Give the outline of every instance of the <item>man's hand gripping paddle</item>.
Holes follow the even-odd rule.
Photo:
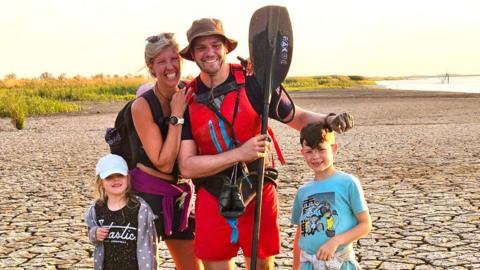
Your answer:
[[[254,74],[264,93],[261,132],[263,134],[267,134],[269,109],[271,94],[274,89],[278,88],[285,78],[288,72],[291,63],[293,44],[293,36],[291,24],[288,12],[285,7],[275,6],[266,6],[255,11],[251,18],[249,32],[249,45],[250,57],[253,64]],[[256,270],[259,235],[259,229],[261,214],[261,207],[265,165],[264,157],[259,159],[258,186],[256,197],[256,204],[254,224],[254,232],[252,246],[251,269]]]

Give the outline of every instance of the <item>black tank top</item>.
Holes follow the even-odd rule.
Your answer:
[[[140,96],[146,99],[149,105],[154,121],[159,128],[164,141],[167,137],[169,125],[168,118],[163,116],[163,112],[160,103],[154,93],[153,89],[150,89]],[[140,148],[138,162],[154,170],[159,171],[153,164],[147,155],[142,145]],[[175,161],[172,174],[176,179],[179,171],[177,161]]]

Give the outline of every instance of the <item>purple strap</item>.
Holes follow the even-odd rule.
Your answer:
[[[171,235],[172,231],[173,217],[174,199],[180,196],[184,193],[186,193],[183,206],[183,210],[180,218],[179,231],[183,231],[188,228],[188,218],[191,211],[191,202],[193,190],[193,185],[191,181],[176,185],[172,184],[170,181],[159,178],[142,171],[138,168],[135,168],[129,171],[131,177],[132,191],[158,195],[163,195],[162,204],[164,219],[164,231],[166,235]]]

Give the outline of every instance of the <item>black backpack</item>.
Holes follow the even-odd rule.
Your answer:
[[[131,107],[135,99],[130,101],[121,109],[117,115],[114,126],[113,128],[108,128],[105,135],[105,140],[109,146],[111,153],[121,156],[126,160],[129,169],[135,168],[143,148],[134,126],[131,111]],[[154,93],[153,89],[150,89],[140,96],[139,98],[143,97],[147,100],[154,120],[161,129],[162,135],[167,133],[163,124],[164,120],[160,104]]]

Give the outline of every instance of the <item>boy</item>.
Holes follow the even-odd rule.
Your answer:
[[[333,165],[333,158],[337,151],[334,135],[329,126],[318,122],[309,124],[301,130],[300,141],[302,147],[301,152],[306,163],[313,170],[315,178],[300,187],[295,198],[292,213],[292,223],[297,225],[294,243],[294,254],[293,269],[359,269],[351,243],[368,234],[371,229],[371,220],[359,180],[352,175],[336,170]]]

